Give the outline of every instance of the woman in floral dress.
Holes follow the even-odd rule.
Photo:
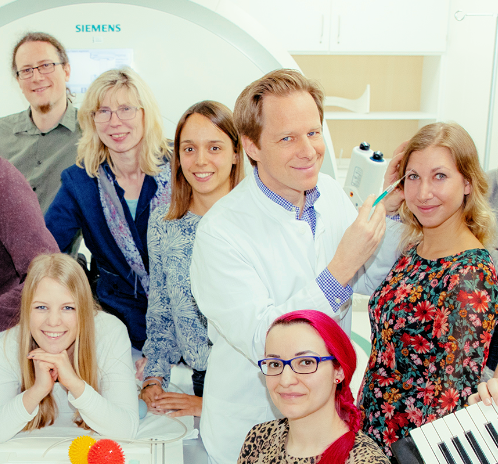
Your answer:
[[[243,177],[243,163],[241,142],[233,122],[232,112],[223,104],[211,101],[203,101],[192,106],[181,117],[176,129],[172,167],[172,189],[171,204],[159,208],[152,214],[149,222],[148,239],[150,265],[151,287],[146,319],[147,325],[147,338],[143,351],[147,358],[141,397],[147,402],[148,409],[157,413],[174,408],[173,416],[192,415],[199,416],[201,412],[204,377],[210,348],[207,331],[207,320],[200,312],[191,292],[190,279],[190,266],[197,227],[202,217],[218,199],[229,193]],[[194,395],[167,392],[170,378],[170,365],[178,363],[181,358],[194,370],[192,375]]]
[[[409,431],[463,407],[475,391],[488,354],[498,301],[496,273],[490,256],[483,246],[493,235],[492,213],[485,198],[487,183],[480,167],[475,145],[466,131],[456,124],[435,123],[424,127],[409,141],[399,167],[399,176],[407,175],[401,184],[401,194],[404,199],[400,208],[400,215],[405,229],[401,244],[404,251],[386,278],[369,300],[369,311],[372,333],[372,350],[360,393],[359,404],[363,414],[363,430],[381,446],[388,456],[392,456],[391,444],[408,435]]]

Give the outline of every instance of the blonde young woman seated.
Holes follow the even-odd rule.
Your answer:
[[[0,443],[8,440],[21,431],[30,431],[52,425],[66,427],[75,425],[84,429],[91,429],[100,434],[121,438],[134,438],[138,429],[138,405],[131,354],[131,347],[126,328],[117,318],[99,310],[94,302],[88,281],[80,265],[69,256],[61,254],[40,255],[31,262],[22,294],[20,323],[14,327],[0,334]]]

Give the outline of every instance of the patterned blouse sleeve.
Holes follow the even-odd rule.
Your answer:
[[[258,444],[259,440],[258,433],[261,424],[257,424],[247,434],[241,449],[238,460],[237,459],[237,464],[250,464],[256,462],[255,455],[258,455],[260,451]]]
[[[467,265],[455,265],[454,271],[447,274],[444,279],[445,288],[440,294],[433,327],[433,338],[447,354],[440,361],[440,368],[444,371],[439,387],[436,383],[436,389],[441,388],[439,403],[443,409],[450,411],[459,403],[463,407],[468,396],[475,391],[487,358],[497,308],[498,298],[496,284],[497,280],[494,268],[490,260],[471,255]]]
[[[175,327],[172,315],[171,306],[166,284],[167,276],[163,270],[162,260],[167,258],[161,254],[161,241],[164,237],[165,232],[163,219],[165,212],[163,208],[158,208],[150,218],[148,229],[148,241],[150,276],[150,289],[146,319],[147,329],[147,339],[142,350],[148,359],[144,373],[144,377],[154,376],[163,377],[163,385],[168,386],[170,378],[170,364],[178,362],[180,354],[175,335]]]

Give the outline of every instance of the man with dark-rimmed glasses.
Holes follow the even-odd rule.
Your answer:
[[[59,189],[61,172],[76,161],[76,144],[82,134],[77,119],[77,111],[72,105],[68,97],[69,92],[65,85],[70,75],[70,67],[65,49],[60,42],[49,34],[36,32],[25,34],[15,45],[12,55],[12,72],[30,105],[27,110],[0,119],[0,156],[9,160],[27,179],[37,195],[42,211],[45,212]]]

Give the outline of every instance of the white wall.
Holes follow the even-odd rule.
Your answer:
[[[27,105],[10,73],[10,56],[13,45],[23,33],[30,30],[43,31],[53,34],[69,49],[103,49],[122,48],[134,50],[134,67],[151,87],[160,105],[168,136],[173,137],[176,123],[183,112],[195,102],[206,99],[218,100],[232,109],[236,99],[245,86],[273,69],[284,67],[300,69],[292,57],[251,18],[227,0],[109,0],[100,3],[96,0],[45,0],[38,2],[31,0],[18,0],[11,2],[0,1],[0,41],[0,86],[2,93],[0,117],[23,110]],[[80,24],[121,24],[120,33],[80,33],[75,27]],[[324,133],[328,152],[321,170],[335,177],[335,159],[328,129],[324,127]]]
[[[487,119],[490,93],[491,73],[496,21],[495,17],[467,17],[462,21],[457,21],[452,15],[460,9],[468,14],[475,13],[493,13],[498,14],[498,2],[494,0],[451,0],[450,17],[447,52],[443,55],[444,62],[443,71],[441,107],[441,119],[456,121],[468,130],[477,146],[482,161],[484,154]],[[490,168],[498,166],[498,111],[495,110],[495,121],[490,160]]]
[[[161,102],[167,102],[171,110],[166,116],[169,136],[179,114],[191,103],[202,98],[220,99],[231,107],[242,86],[270,69],[262,69],[251,55],[250,47],[240,53],[234,53],[238,43],[227,41],[215,24],[208,29],[198,21],[190,22],[181,18],[177,21],[166,13],[154,10],[150,20],[144,16],[139,7],[125,4],[134,2],[124,0],[123,3],[105,4],[89,3],[51,9],[29,16],[29,8],[25,8],[27,15],[0,28],[0,84],[3,94],[0,116],[24,109],[26,104],[15,82],[8,73],[11,46],[17,36],[27,28],[51,31],[64,42],[68,48],[94,48],[90,35],[74,35],[74,24],[82,22],[104,22],[111,18],[124,22],[135,34],[117,37],[106,36],[101,48],[137,46],[137,70],[147,73],[147,79]],[[466,128],[474,139],[482,159],[484,153],[493,49],[496,22],[494,17],[468,17],[459,23],[452,16],[458,9],[470,13],[498,13],[498,2],[494,0],[451,0],[446,53],[442,54],[441,79],[438,92],[434,92],[439,120],[455,120]],[[195,0],[196,2],[220,13],[235,23],[242,17],[228,0]],[[249,35],[259,35],[271,49],[269,55],[285,56],[278,44],[270,43],[271,34],[261,30],[256,22],[247,25]],[[0,26],[4,12],[15,4],[30,5],[64,4],[64,0],[46,0],[40,3],[23,0],[0,0]],[[498,166],[498,109],[496,107],[490,167]],[[189,53],[194,58],[181,69],[177,63]],[[200,75],[210,91],[204,93],[196,82]],[[217,60],[228,61],[230,65],[220,72]],[[162,3],[189,4],[189,0],[163,1]],[[192,41],[193,33],[202,35],[204,39]],[[161,74],[154,73],[153,66],[159,66]],[[160,54],[159,63],[154,62],[154,55]]]

